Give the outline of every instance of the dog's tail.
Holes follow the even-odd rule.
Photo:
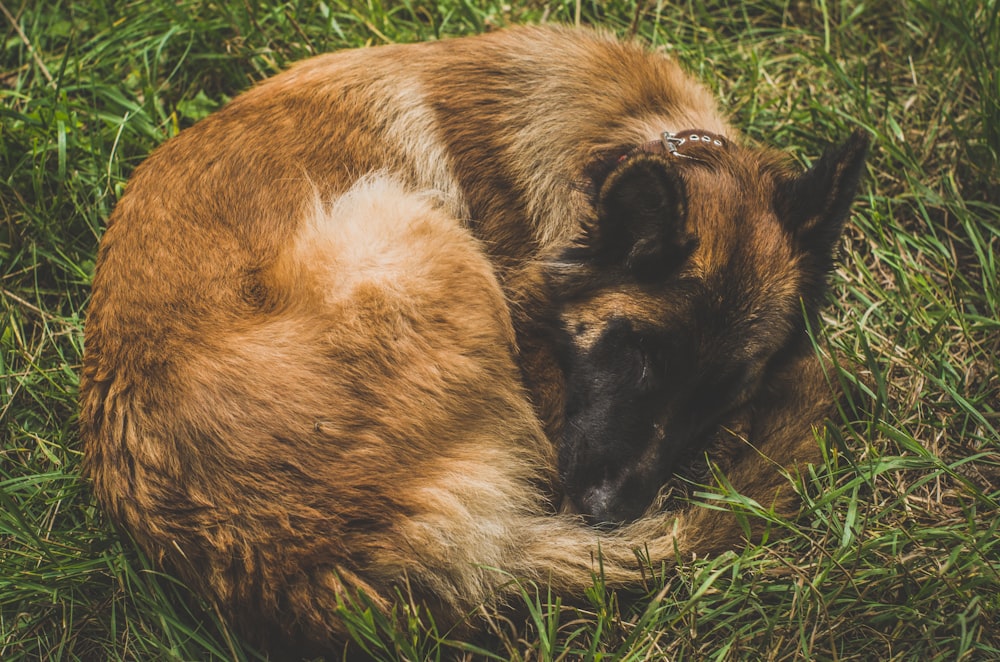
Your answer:
[[[578,516],[553,514],[537,487],[522,479],[526,475],[516,446],[492,449],[496,455],[467,458],[472,464],[457,467],[456,480],[435,485],[433,508],[398,525],[398,538],[388,541],[393,550],[379,559],[379,567],[390,576],[410,578],[409,588],[424,605],[436,605],[435,619],[443,628],[467,618],[480,605],[517,603],[525,579],[569,600],[582,598],[598,578],[606,588],[638,588],[653,574],[672,569],[676,562],[717,554],[758,538],[772,519],[794,515],[801,503],[794,476],[821,459],[816,434],[834,413],[832,395],[821,363],[811,352],[793,358],[772,378],[747,429],[726,441],[738,447],[739,459],[726,469],[727,497],[733,504],[688,505],[676,511],[654,512],[635,522],[610,531],[586,525]]]

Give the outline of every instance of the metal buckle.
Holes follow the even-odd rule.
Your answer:
[[[678,148],[686,142],[686,139],[677,137],[675,134],[669,131],[664,131],[661,135],[661,142],[667,150],[670,155],[677,156],[685,156],[679,152]]]

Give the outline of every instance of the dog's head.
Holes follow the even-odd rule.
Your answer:
[[[805,320],[817,314],[839,237],[863,169],[869,139],[858,132],[843,145],[826,153],[807,173],[794,172],[774,153],[740,147],[715,136],[689,132],[685,137],[637,149],[603,167],[594,167],[595,219],[587,223],[578,243],[550,266],[550,284],[558,305],[562,331],[561,349],[567,381],[565,421],[559,461],[565,491],[578,510],[595,522],[614,523],[637,518],[649,506],[683,454],[698,446],[737,409],[750,402],[765,382],[770,368],[805,340]]]

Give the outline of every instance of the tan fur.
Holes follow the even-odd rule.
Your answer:
[[[507,577],[492,568],[550,584],[561,594],[578,595],[589,585],[598,547],[610,585],[630,585],[642,576],[633,550],[648,549],[656,563],[724,549],[740,537],[722,513],[700,509],[653,517],[604,534],[556,511],[555,449],[547,434],[558,428],[560,401],[551,358],[531,330],[545,309],[540,264],[573,241],[592,209],[580,184],[584,165],[604,151],[654,139],[661,130],[697,126],[736,139],[706,92],[669,60],[588,32],[537,28],[425,44],[367,49],[319,56],[259,85],[157,150],[135,173],[102,241],[86,328],[86,354],[81,387],[81,422],[89,473],[99,500],[155,559],[191,583],[241,629],[271,645],[293,641],[320,650],[345,634],[337,615],[338,601],[362,591],[385,608],[404,582],[446,628],[482,604],[504,599]],[[751,433],[765,454],[745,453],[731,480],[751,497],[787,512],[795,501],[767,455],[784,466],[813,459],[812,427],[825,416],[827,397],[811,386],[784,389],[765,428]],[[821,386],[812,358],[790,372]],[[708,246],[699,268],[711,272],[714,256]]]

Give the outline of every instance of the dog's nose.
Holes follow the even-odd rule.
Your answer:
[[[623,494],[619,487],[610,481],[603,481],[597,485],[587,488],[576,501],[580,511],[592,525],[603,527],[614,527],[635,519],[642,515],[643,507],[633,498],[628,498],[629,494]]]
[[[613,503],[614,497],[611,489],[604,483],[587,489],[579,499],[582,513],[594,524],[615,524]]]

